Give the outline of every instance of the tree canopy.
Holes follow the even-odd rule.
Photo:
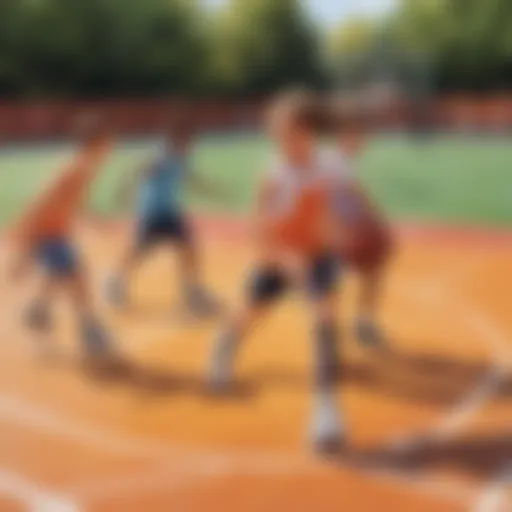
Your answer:
[[[374,71],[376,62],[381,66],[417,68],[415,73],[425,73],[425,62],[437,88],[444,89],[492,89],[512,87],[512,2],[505,0],[404,0],[392,14],[384,19],[351,19],[331,31],[313,23],[300,0],[227,0],[218,11],[206,11],[198,0],[3,0],[0,4],[0,95],[4,97],[88,97],[148,96],[174,94],[201,95],[262,95],[288,85],[310,85],[315,87],[336,82],[340,69],[347,75],[361,76]]]

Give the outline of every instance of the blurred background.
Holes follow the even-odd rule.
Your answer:
[[[267,96],[285,87],[300,85],[327,91],[354,91],[369,86],[377,96],[392,93],[393,103],[363,159],[362,177],[388,212],[404,221],[440,221],[460,224],[507,225],[512,221],[511,175],[512,152],[507,135],[512,126],[512,4],[507,0],[253,0],[29,0],[2,0],[0,7],[0,166],[1,172],[0,219],[3,224],[17,213],[68,148],[64,142],[75,114],[91,108],[105,111],[118,127],[124,140],[92,197],[97,211],[113,214],[112,187],[120,172],[151,150],[163,118],[179,104],[186,103],[201,135],[194,157],[203,171],[231,182],[238,192],[228,204],[214,205],[191,197],[196,208],[243,215],[249,203],[254,179],[264,163],[267,143],[259,128],[260,112]]]
[[[350,446],[362,450],[369,466],[344,464],[331,473],[304,456],[311,367],[308,319],[300,305],[290,300],[248,348],[240,373],[253,395],[219,404],[204,394],[204,371],[214,326],[171,323],[168,309],[174,288],[166,255],[135,278],[136,308],[128,313],[102,310],[122,348],[141,369],[142,377],[102,388],[76,371],[75,362],[40,366],[27,356],[27,336],[18,323],[16,295],[26,292],[0,282],[0,493],[0,512],[154,511],[239,510],[355,511],[512,511],[512,413],[511,291],[512,161],[512,0],[0,0],[0,249],[5,238],[1,233],[73,151],[71,128],[78,113],[103,112],[120,133],[112,158],[94,185],[90,206],[99,217],[122,217],[116,195],[121,175],[139,166],[160,144],[162,124],[184,106],[198,134],[192,157],[195,168],[233,192],[221,202],[191,194],[190,206],[204,224],[206,280],[230,303],[237,301],[249,259],[250,236],[242,219],[249,213],[255,184],[268,159],[271,144],[262,128],[261,115],[269,96],[294,85],[348,97],[365,90],[366,100],[387,105],[361,158],[361,178],[377,202],[399,227],[404,243],[393,262],[382,313],[394,352],[385,357],[359,348],[350,331],[356,295],[349,275],[340,307],[346,375],[341,397],[350,417]],[[83,236],[85,254],[97,295],[129,239],[125,230],[101,228]],[[69,311],[62,307],[57,338],[60,345],[77,349]],[[64,507],[62,497],[77,501]]]

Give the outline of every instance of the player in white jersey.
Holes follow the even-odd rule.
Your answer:
[[[257,198],[256,225],[258,233],[258,254],[248,285],[247,295],[243,305],[223,326],[214,343],[210,367],[210,381],[214,389],[223,390],[231,384],[237,352],[255,326],[290,286],[298,281],[306,285],[313,325],[315,392],[312,419],[312,438],[315,448],[323,452],[338,449],[344,438],[344,425],[341,413],[337,406],[336,390],[340,367],[337,349],[340,334],[337,323],[339,301],[337,291],[339,264],[335,237],[338,233],[332,198],[334,185],[331,181],[335,175],[318,160],[316,130],[309,99],[300,97],[287,106],[286,98],[274,108],[270,126],[272,135],[284,159],[272,167],[261,187]]]

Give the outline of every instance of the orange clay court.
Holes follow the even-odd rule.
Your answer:
[[[2,287],[0,399],[0,512],[124,512],[355,511],[455,511],[500,512],[512,510],[512,238],[502,235],[408,230],[401,234],[400,250],[390,270],[382,318],[391,338],[393,353],[381,354],[359,349],[349,330],[355,287],[355,276],[346,276],[339,312],[346,332],[343,342],[345,372],[339,395],[349,420],[349,448],[338,461],[322,462],[310,454],[307,439],[310,357],[307,317],[300,297],[290,296],[245,347],[238,370],[239,394],[222,400],[208,395],[202,383],[216,322],[190,323],[168,308],[173,301],[173,269],[166,254],[159,255],[140,270],[131,287],[133,306],[125,312],[103,310],[122,348],[138,369],[123,379],[101,382],[86,376],[72,358],[77,346],[66,304],[59,305],[56,344],[63,356],[47,361],[36,357],[36,340],[30,340],[19,324],[19,306],[25,290]],[[201,224],[207,282],[229,303],[236,302],[251,255],[244,228],[224,221]],[[87,227],[81,233],[86,261],[90,265],[99,301],[102,280],[116,262],[129,236],[121,227]]]

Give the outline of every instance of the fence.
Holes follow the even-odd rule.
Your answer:
[[[169,116],[184,105],[182,101],[172,100],[90,101],[23,103],[0,103],[0,140],[52,139],[65,137],[69,135],[74,120],[78,114],[89,111],[99,112],[105,115],[122,135],[145,135],[158,131]],[[421,119],[434,128],[452,129],[504,130],[512,127],[512,94],[482,98],[474,98],[462,95],[434,99],[423,105]],[[204,100],[186,104],[187,114],[198,128],[204,130],[235,130],[241,128],[254,127],[259,124],[264,100],[222,100],[224,101]],[[399,129],[414,125],[418,111],[413,105],[403,102],[398,102],[387,113],[383,121],[385,126]]]

